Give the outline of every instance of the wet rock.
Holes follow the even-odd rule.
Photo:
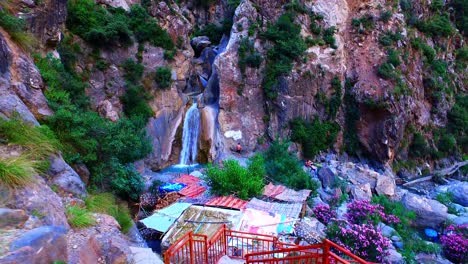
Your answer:
[[[447,219],[447,207],[439,202],[435,200],[433,200],[414,194],[408,192],[404,196],[402,200],[404,206],[409,210],[415,211],[417,218],[415,224],[421,227],[429,227],[436,228]]]
[[[322,186],[325,188],[329,188],[333,186],[336,180],[336,175],[328,168],[320,168],[318,171],[318,177],[322,183]]]
[[[190,46],[191,45],[195,52],[195,54],[200,54],[204,48],[209,47],[211,44],[211,42],[207,36],[201,36],[193,38],[190,42]]]
[[[367,184],[357,185],[355,185],[351,186],[351,193],[354,199],[357,200],[365,200],[370,201],[372,197],[372,193],[371,188],[369,183],[365,183]]]
[[[4,208],[0,208],[0,229],[4,229],[21,228],[25,225],[24,224],[29,217],[28,216],[25,212],[24,210]]]
[[[9,248],[10,252],[2,258],[0,258],[0,263],[30,263],[45,264],[52,263],[55,261],[66,261],[68,260],[66,245],[66,230],[64,227],[54,226],[42,226],[28,231],[12,242],[11,243]]]
[[[83,197],[86,196],[86,190],[85,186],[83,182],[79,176],[60,156],[56,156],[51,159],[51,163],[50,168],[48,173],[51,177],[50,184],[56,185],[64,191],[75,195],[79,197]]]

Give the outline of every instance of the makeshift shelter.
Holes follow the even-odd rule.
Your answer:
[[[237,209],[239,210],[244,209],[247,203],[248,202],[234,197],[232,196],[222,196],[220,197],[215,197],[204,204],[208,206],[209,206],[225,208]]]
[[[264,196],[278,200],[288,202],[302,203],[305,202],[310,195],[311,194],[311,190],[305,190],[297,191],[293,190],[281,185],[276,185],[276,186],[271,183],[269,183],[269,184],[265,186],[263,193]]]
[[[281,233],[285,233],[289,234],[293,232],[293,228],[295,223],[297,219],[278,214],[271,212],[267,212],[259,210],[249,208],[244,210],[242,219],[239,226],[238,230],[240,231],[259,234],[277,236]]]
[[[301,212],[303,207],[303,203],[287,203],[269,202],[263,201],[256,198],[252,198],[246,205],[246,209],[253,209],[262,211],[267,212],[271,212],[295,219],[300,217]]]
[[[154,211],[153,215],[144,219],[138,221],[143,224],[148,228],[155,230],[163,234],[167,232],[172,225],[182,214],[185,210],[192,205],[189,203],[175,203],[163,209]]]

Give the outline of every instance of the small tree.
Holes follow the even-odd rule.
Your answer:
[[[257,154],[249,159],[247,168],[241,166],[238,161],[231,159],[225,160],[222,167],[210,165],[209,164],[206,173],[206,179],[211,188],[212,193],[219,195],[227,195],[234,194],[241,199],[248,199],[261,194],[263,190],[265,172],[264,159],[262,155]]]
[[[155,76],[155,80],[158,84],[160,88],[165,89],[170,87],[172,81],[171,80],[171,69],[168,67],[158,67],[156,70]]]

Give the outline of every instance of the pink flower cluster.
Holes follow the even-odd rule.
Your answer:
[[[338,224],[338,229],[335,229],[335,233],[332,239],[334,241],[338,244],[346,248],[355,254],[369,261],[374,261],[383,262],[384,257],[389,254],[387,250],[390,244],[390,240],[382,235],[372,224],[350,224],[346,226],[342,224]]]
[[[468,263],[468,224],[456,226],[452,225],[446,228],[446,234],[441,236],[440,240],[445,254],[448,259],[456,263]]]
[[[315,216],[318,220],[324,224],[328,224],[329,222],[332,218],[336,218],[336,212],[333,210],[327,205],[323,204],[319,204],[312,209]]]
[[[370,201],[364,200],[355,200],[347,206],[348,210],[345,216],[346,216],[349,221],[354,224],[365,223],[376,223],[380,220],[387,224],[398,223],[401,221],[394,215],[388,215],[384,213],[384,207],[378,204],[374,205],[369,202]]]

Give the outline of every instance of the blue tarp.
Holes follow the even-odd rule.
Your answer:
[[[166,183],[160,186],[159,187],[159,191],[160,193],[171,192],[177,192],[186,187],[186,184],[180,183]]]
[[[153,215],[140,221],[148,228],[154,229],[160,232],[165,233],[171,226],[191,204],[189,203],[174,203],[168,207],[155,211]]]

